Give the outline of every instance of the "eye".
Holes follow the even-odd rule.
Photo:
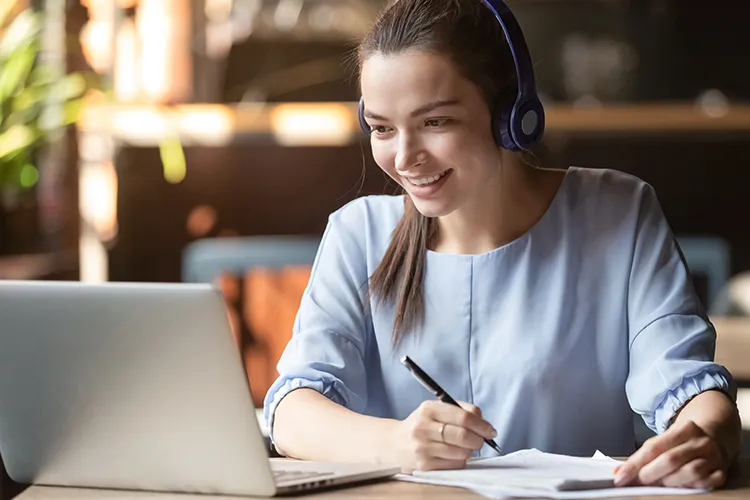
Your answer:
[[[429,119],[425,120],[425,125],[429,128],[437,128],[442,126],[448,123],[449,121],[448,119],[442,118],[432,118],[434,119]]]
[[[371,132],[377,135],[382,135],[386,134],[390,132],[390,128],[386,126],[382,125],[374,125],[370,127]]]

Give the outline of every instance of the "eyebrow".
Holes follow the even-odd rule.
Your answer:
[[[415,117],[426,114],[438,108],[457,105],[460,103],[457,99],[451,100],[444,100],[431,102],[420,107],[410,113],[411,117]],[[377,120],[387,121],[387,118],[372,112],[365,108],[364,115],[367,118],[371,118]]]

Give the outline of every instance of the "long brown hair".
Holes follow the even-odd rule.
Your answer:
[[[509,48],[501,28],[489,9],[479,0],[395,0],[384,10],[360,45],[357,53],[360,72],[364,62],[374,54],[392,55],[413,49],[443,54],[450,58],[462,75],[479,87],[491,109],[502,99],[512,99],[516,89],[515,70]],[[395,302],[395,316],[393,328],[393,342],[397,344],[403,334],[422,322],[424,314],[423,286],[426,269],[426,253],[435,241],[437,230],[436,220],[423,216],[416,208],[407,194],[404,198],[404,214],[392,235],[391,242],[380,264],[370,279],[370,292],[378,302]]]

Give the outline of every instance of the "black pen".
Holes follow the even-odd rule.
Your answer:
[[[460,407],[460,405],[413,361],[408,356],[404,356],[401,360],[401,362],[415,377],[426,389],[441,401],[455,406]],[[485,439],[484,441],[497,452],[502,454],[501,448],[497,445],[493,439]]]

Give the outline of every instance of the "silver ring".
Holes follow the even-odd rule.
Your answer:
[[[440,433],[441,439],[442,442],[445,443],[444,432],[446,425],[447,424],[443,423],[441,429]]]

